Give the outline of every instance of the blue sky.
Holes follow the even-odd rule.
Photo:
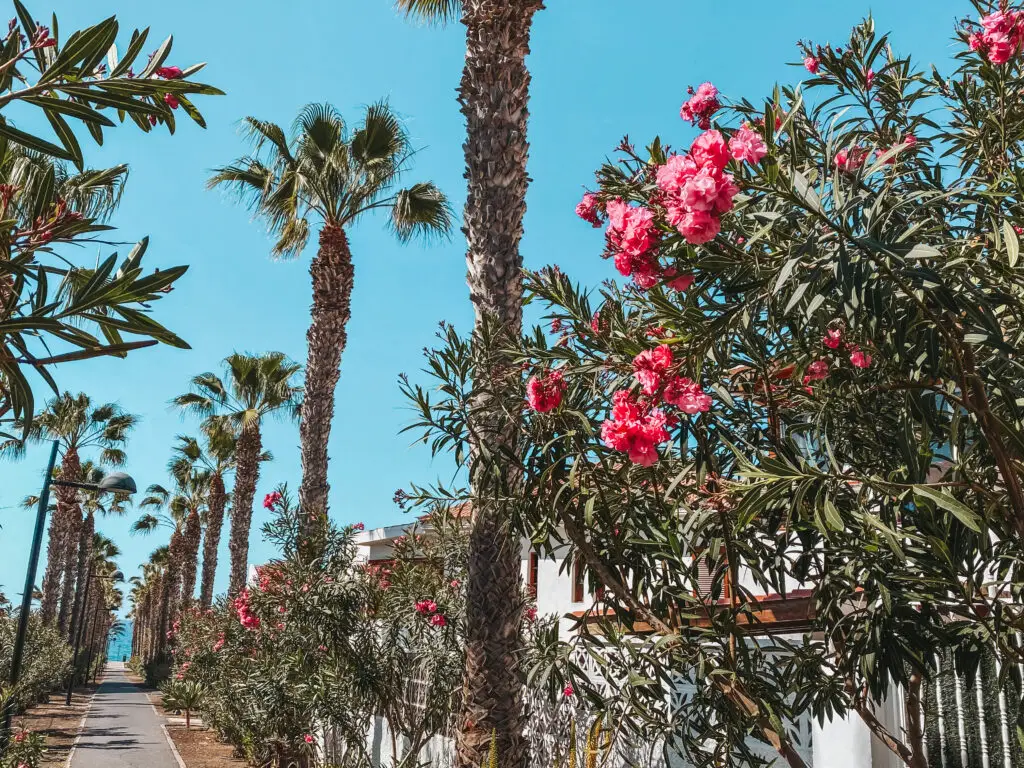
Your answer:
[[[215,369],[228,352],[280,350],[302,362],[310,298],[309,253],[292,262],[274,262],[264,226],[222,193],[203,189],[210,170],[242,153],[237,120],[248,114],[287,125],[309,101],[331,101],[354,123],[363,106],[385,96],[402,116],[421,151],[408,180],[431,179],[447,192],[460,212],[464,200],[462,119],[455,98],[464,51],[461,25],[440,30],[404,21],[387,0],[291,0],[287,5],[267,0],[155,3],[62,0],[53,4],[63,35],[115,13],[127,37],[132,27],[151,26],[153,43],[172,32],[176,38],[169,64],[209,63],[200,77],[228,94],[198,102],[210,127],[204,131],[183,119],[175,136],[160,131],[146,136],[129,124],[109,133],[102,149],[83,138],[87,162],[95,168],[127,161],[131,170],[124,201],[113,222],[126,242],[150,235],[149,266],[192,265],[175,292],[157,305],[157,317],[191,343],[192,350],[147,349],[120,361],[109,359],[64,366],[57,374],[60,387],[118,404],[143,418],[128,447],[128,470],[142,486],[165,481],[164,468],[174,436],[197,428],[166,405],[196,373]],[[923,62],[948,63],[954,22],[971,8],[965,0],[878,0],[874,3],[798,0],[716,3],[681,0],[552,0],[536,18],[529,66],[532,71],[530,185],[523,254],[529,268],[554,263],[589,286],[611,275],[611,265],[600,260],[601,235],[575,218],[573,208],[595,170],[625,133],[640,146],[657,134],[673,144],[687,144],[693,133],[677,116],[687,86],[711,79],[726,97],[761,100],[776,81],[796,82],[805,72],[786,64],[797,60],[796,39],[840,42],[859,19],[872,10],[879,30],[894,30],[894,46]],[[398,432],[410,417],[395,382],[400,371],[415,375],[440,319],[466,329],[472,318],[465,285],[464,246],[457,236],[444,245],[400,245],[372,218],[349,233],[356,266],[354,299],[330,448],[332,516],[341,522],[394,523],[405,517],[391,502],[393,491],[411,481],[428,482],[450,470]],[[38,492],[47,450],[36,446],[21,462],[0,464],[0,589],[12,597],[20,593],[31,533],[31,516],[18,506],[26,494]],[[279,482],[299,483],[298,432],[293,424],[269,424],[264,442],[277,458],[263,469],[257,499]],[[101,520],[97,526],[122,547],[121,567],[129,576],[163,538],[129,536],[132,513],[122,520]],[[272,555],[257,532],[265,517],[257,504],[250,560],[258,563]],[[217,590],[226,588],[226,545],[221,554]],[[51,9],[35,0],[28,7],[43,19]],[[83,263],[101,253],[86,251]]]

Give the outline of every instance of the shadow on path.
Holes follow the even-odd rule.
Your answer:
[[[71,768],[177,768],[177,762],[161,729],[162,719],[152,706],[144,690],[127,679],[123,663],[113,662],[108,665],[103,679],[94,698],[72,760]]]

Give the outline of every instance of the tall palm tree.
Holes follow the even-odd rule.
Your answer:
[[[269,416],[288,415],[295,418],[301,405],[301,388],[292,382],[300,367],[277,351],[258,356],[235,353],[225,359],[225,379],[207,371],[193,378],[191,392],[174,399],[176,405],[207,418],[214,417],[227,423],[237,432],[235,481],[231,512],[229,596],[235,596],[244,588],[247,575],[249,537],[255,492],[262,455],[262,421]]]
[[[169,610],[172,620],[179,608],[186,606],[194,598],[203,516],[206,509],[209,478],[206,472],[196,470],[187,462],[172,458],[168,468],[174,482],[173,491],[157,484],[147,487],[147,495],[140,503],[140,508],[147,511],[133,524],[132,532],[152,533],[161,527],[171,528],[168,569],[171,604]]]
[[[300,501],[305,520],[318,520],[328,512],[328,445],[342,353],[346,345],[354,267],[346,232],[363,214],[377,209],[389,213],[388,224],[401,242],[414,236],[447,235],[453,218],[446,198],[432,182],[418,183],[404,189],[395,189],[414,153],[402,124],[386,103],[380,102],[367,107],[361,124],[350,132],[340,114],[329,104],[310,104],[295,119],[290,137],[276,124],[248,116],[244,122],[253,153],[217,170],[208,185],[229,185],[258,214],[266,219],[277,240],[272,250],[275,256],[293,256],[302,252],[309,241],[311,222],[320,224],[318,251],[310,266],[313,298],[307,340],[304,401],[300,423],[302,474]]]
[[[135,416],[124,412],[115,404],[94,405],[88,395],[65,392],[49,401],[43,411],[36,415],[28,426],[28,440],[35,442],[58,440],[61,462],[59,473],[61,477],[80,478],[82,470],[81,454],[95,450],[99,463],[108,466],[122,466],[126,457],[123,447],[137,420]],[[42,588],[41,616],[45,623],[53,625],[55,618],[61,631],[67,631],[73,606],[82,516],[78,490],[73,488],[56,487],[54,493],[57,503],[50,527],[47,551],[47,561]],[[0,450],[16,456],[24,455],[25,442],[11,439],[0,446]]]
[[[76,581],[77,586],[69,629],[69,639],[72,643],[84,610],[83,599],[84,586],[88,571],[88,565],[94,554],[96,537],[99,536],[104,549],[100,552],[101,556],[111,559],[117,556],[116,547],[110,540],[95,532],[95,519],[97,514],[104,517],[124,515],[126,498],[120,495],[108,495],[90,491],[83,491],[81,497],[81,505],[85,513],[80,532],[78,550],[78,563]],[[82,483],[97,484],[106,475],[106,471],[89,460],[82,464],[82,473],[79,479]]]
[[[202,554],[202,565],[200,593],[200,608],[205,609],[210,608],[212,604],[219,546],[226,505],[230,497],[226,489],[225,478],[235,467],[237,434],[231,424],[219,419],[207,419],[202,426],[204,441],[202,445],[197,439],[189,436],[178,436],[174,451],[178,459],[206,472],[209,476]]]
[[[458,97],[468,127],[464,150],[468,186],[463,227],[467,237],[468,282],[479,332],[488,323],[517,339],[522,325],[522,259],[519,248],[526,205],[528,144],[527,131],[530,75],[526,65],[533,15],[543,7],[543,0],[396,0],[399,8],[409,15],[443,23],[459,18],[466,29],[466,57]],[[516,477],[501,478],[500,487],[488,491],[485,472],[470,477],[475,505],[470,533],[467,588],[466,671],[463,694],[462,729],[458,736],[458,758],[461,768],[476,768],[488,758],[492,732],[504,767],[525,766],[527,755],[523,734],[522,675],[516,661],[517,628],[521,619],[518,548],[509,529],[509,511],[487,497],[515,497]],[[486,442],[487,455],[501,456],[515,425],[508,425],[497,403],[480,402],[473,432]],[[491,356],[492,371],[510,365],[500,354]],[[491,380],[491,370],[481,374]]]

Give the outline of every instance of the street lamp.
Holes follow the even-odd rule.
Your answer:
[[[18,626],[12,654],[10,684],[12,693],[4,708],[3,728],[0,734],[0,755],[5,750],[10,736],[14,702],[14,691],[20,678],[24,646],[27,633],[33,590],[42,542],[51,485],[85,489],[100,492],[109,492],[117,494],[134,494],[137,490],[136,482],[128,475],[121,472],[109,473],[97,484],[73,482],[68,480],[52,479],[58,451],[59,442],[55,440],[52,445],[51,452],[38,505],[34,532],[22,600]]]

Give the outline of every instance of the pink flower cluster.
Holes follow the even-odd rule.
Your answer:
[[[253,613],[249,602],[249,594],[248,590],[244,590],[232,603],[239,617],[239,621],[244,628],[252,630],[258,628],[261,622],[258,616]]]
[[[580,218],[592,224],[595,228],[601,225],[599,206],[599,202],[596,194],[587,191],[584,195],[580,203],[577,204],[575,211]]]
[[[1024,48],[1024,12],[1013,10],[1003,10],[985,16],[980,20],[981,30],[969,36],[968,43],[971,49],[979,52],[992,64],[1001,65],[1006,63]]]
[[[719,130],[709,130],[696,139],[687,155],[673,155],[657,170],[656,180],[658,187],[666,196],[665,203],[668,220],[690,244],[703,244],[714,238],[720,230],[720,215],[733,208],[733,199],[739,190],[733,181],[733,177],[723,171],[731,158],[730,150]],[[753,141],[745,133],[736,144],[736,153],[751,157],[758,155]]]
[[[216,641],[212,647],[212,651],[216,653],[223,649],[226,641],[225,634],[222,632],[220,632]]]
[[[675,375],[673,367],[673,354],[670,346],[664,344],[652,349],[639,353],[633,360],[634,375],[644,394],[650,397],[660,394],[664,402],[677,407],[684,412],[691,415],[710,410],[711,398],[701,390],[699,385],[688,378]]]
[[[560,370],[550,372],[530,377],[526,386],[528,403],[531,409],[539,413],[545,413],[557,409],[561,402],[566,389],[566,383]]]
[[[613,395],[613,405],[609,418],[602,423],[601,431],[602,441],[610,448],[627,454],[631,461],[642,466],[652,466],[659,459],[657,447],[668,440],[670,436],[666,429],[667,418],[663,411],[652,407],[650,402],[639,402],[633,394],[626,390],[620,390]]]
[[[447,625],[447,621],[444,615],[438,611],[438,605],[432,600],[428,599],[417,601],[414,607],[416,612],[428,620],[431,625],[437,627],[443,627]]]
[[[855,343],[843,342],[843,328],[839,326],[828,328],[825,335],[822,340],[823,345],[832,350],[837,350],[841,347],[845,346],[845,350],[849,353],[849,360],[854,367],[861,368],[869,368],[874,358],[869,353],[864,351]]]
[[[275,491],[266,495],[263,502],[264,509],[273,509],[275,505],[281,501],[283,497],[281,492]]]
[[[847,173],[852,173],[862,167],[869,154],[867,149],[859,146],[856,146],[849,149],[842,149],[837,152],[834,159],[835,166],[840,172]]]
[[[155,73],[159,78],[166,79],[179,79],[183,77],[184,73],[178,66],[167,66],[156,69]]]
[[[718,90],[711,82],[705,82],[695,90],[691,87],[687,88],[691,98],[681,106],[680,117],[692,124],[696,123],[701,130],[707,130],[710,126],[711,117],[721,106],[718,97]]]
[[[608,202],[606,206],[609,222],[606,232],[607,239],[614,254],[614,262],[617,270],[624,276],[632,276],[637,285],[644,289],[652,287],[659,281],[659,268],[653,249],[657,243],[658,231],[654,219],[654,212],[649,208],[631,206],[622,199],[616,199]]]

